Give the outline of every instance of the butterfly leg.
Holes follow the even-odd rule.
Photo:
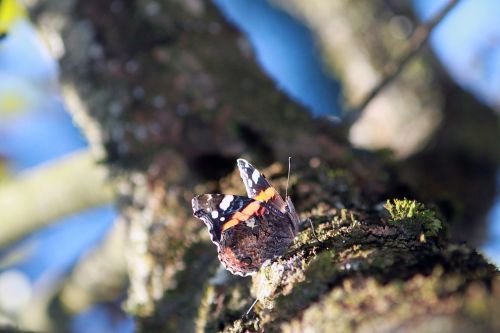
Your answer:
[[[245,314],[242,318],[242,319],[248,316],[250,312],[254,307],[256,304],[258,300],[257,297],[246,312]]]
[[[321,239],[320,241],[316,234],[315,231],[312,221],[310,218],[307,218],[307,222],[308,222],[311,228],[314,238],[320,243],[322,243]]]

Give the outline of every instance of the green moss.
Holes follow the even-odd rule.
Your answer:
[[[387,222],[392,225],[401,225],[411,232],[419,232],[429,237],[437,236],[444,226],[438,217],[435,211],[427,208],[421,203],[417,202],[416,200],[400,199],[395,199],[391,200],[389,198],[384,206],[387,210],[392,218]]]

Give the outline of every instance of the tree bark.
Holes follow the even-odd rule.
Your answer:
[[[332,327],[342,331],[402,331],[409,328],[448,331],[480,329],[499,330],[497,316],[500,287],[496,269],[470,248],[450,242],[445,234],[446,221],[435,212],[410,201],[393,202],[388,214],[380,204],[394,195],[401,184],[393,174],[384,156],[353,150],[346,142],[345,133],[326,120],[313,119],[274,86],[254,62],[246,41],[220,15],[209,1],[70,1],[43,0],[31,11],[41,31],[62,38],[65,50],[60,59],[63,89],[70,109],[96,150],[101,152],[119,193],[118,203],[127,225],[126,256],[130,285],[125,308],[136,318],[139,331],[152,332],[235,331],[326,331]],[[234,170],[235,159],[243,155],[257,165],[269,165],[265,172],[278,187],[283,188],[286,172],[282,164],[271,162],[285,160],[291,154],[294,158],[291,192],[302,217],[311,217],[318,239],[305,227],[288,253],[262,268],[252,279],[231,277],[219,270],[215,250],[202,223],[191,217],[190,200],[196,194],[214,192],[241,193],[241,182]],[[240,320],[255,297],[258,301],[255,311]]]

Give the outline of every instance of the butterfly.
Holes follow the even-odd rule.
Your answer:
[[[290,197],[286,194],[285,201],[276,190],[258,170],[247,161],[243,159],[238,159],[237,163],[248,197],[226,194],[207,194],[199,195],[192,199],[193,215],[203,221],[208,228],[212,242],[216,245],[219,259],[223,266],[233,274],[244,276],[255,274],[265,261],[281,255],[286,251],[294,239],[299,229],[300,221]]]

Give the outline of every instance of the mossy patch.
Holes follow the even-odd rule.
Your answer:
[[[392,218],[387,222],[392,225],[399,225],[401,226],[411,233],[422,233],[427,237],[436,237],[443,228],[443,224],[435,211],[427,208],[421,203],[417,202],[416,200],[400,199],[388,199],[384,206]]]

